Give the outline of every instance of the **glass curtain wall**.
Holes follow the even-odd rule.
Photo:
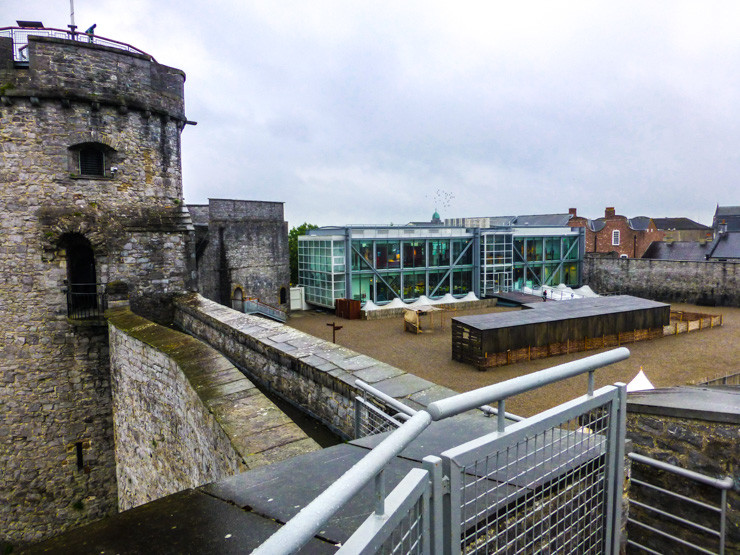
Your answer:
[[[483,233],[480,240],[481,252],[481,288],[480,292],[483,297],[497,293],[511,290],[513,281],[512,266],[513,254],[512,250],[513,238],[511,233]]]
[[[470,243],[471,239],[414,239],[353,240],[351,292],[352,298],[365,302],[369,300],[382,304],[400,296],[404,301],[411,301],[423,295],[441,297],[448,293],[459,295],[467,294],[472,289],[473,265],[472,249],[465,252],[454,271],[450,271],[451,266]]]
[[[513,289],[520,290],[524,287],[536,289],[543,285],[556,286],[562,283],[569,286],[578,286],[578,264],[579,260],[578,237],[574,236],[548,237],[515,237],[513,243]]]
[[[345,297],[345,248],[343,239],[323,238],[299,240],[298,249],[299,284],[305,288],[305,295],[306,301],[317,305],[334,308],[334,299]]]

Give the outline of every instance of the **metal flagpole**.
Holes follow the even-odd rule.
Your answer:
[[[73,35],[75,34],[76,26],[74,20],[74,0],[70,0],[70,25],[68,25]]]

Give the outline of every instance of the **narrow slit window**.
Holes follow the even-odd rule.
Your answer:
[[[82,470],[84,467],[83,453],[83,449],[82,442],[76,442],[75,446],[76,448],[76,454],[77,466],[78,470]]]

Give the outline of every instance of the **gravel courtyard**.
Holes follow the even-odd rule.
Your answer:
[[[473,389],[581,358],[601,351],[596,350],[547,358],[480,371],[471,366],[451,360],[451,334],[450,319],[455,316],[486,313],[517,309],[498,307],[443,314],[441,328],[436,314],[433,330],[417,335],[403,331],[402,317],[378,320],[343,320],[332,313],[317,311],[294,312],[288,322],[289,326],[331,341],[332,336],[331,321],[344,328],[337,331],[337,343],[459,392]],[[681,385],[740,371],[740,308],[716,307],[702,307],[684,304],[674,304],[671,309],[723,315],[723,323],[721,327],[626,345],[632,354],[628,360],[596,371],[596,387],[620,381],[629,382],[642,368],[655,387]],[[507,410],[523,416],[530,416],[586,392],[586,377],[579,377],[517,396],[507,402]]]

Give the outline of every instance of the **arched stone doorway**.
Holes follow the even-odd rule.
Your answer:
[[[241,288],[237,287],[234,291],[232,297],[232,308],[237,311],[244,312],[244,296],[243,292]]]

